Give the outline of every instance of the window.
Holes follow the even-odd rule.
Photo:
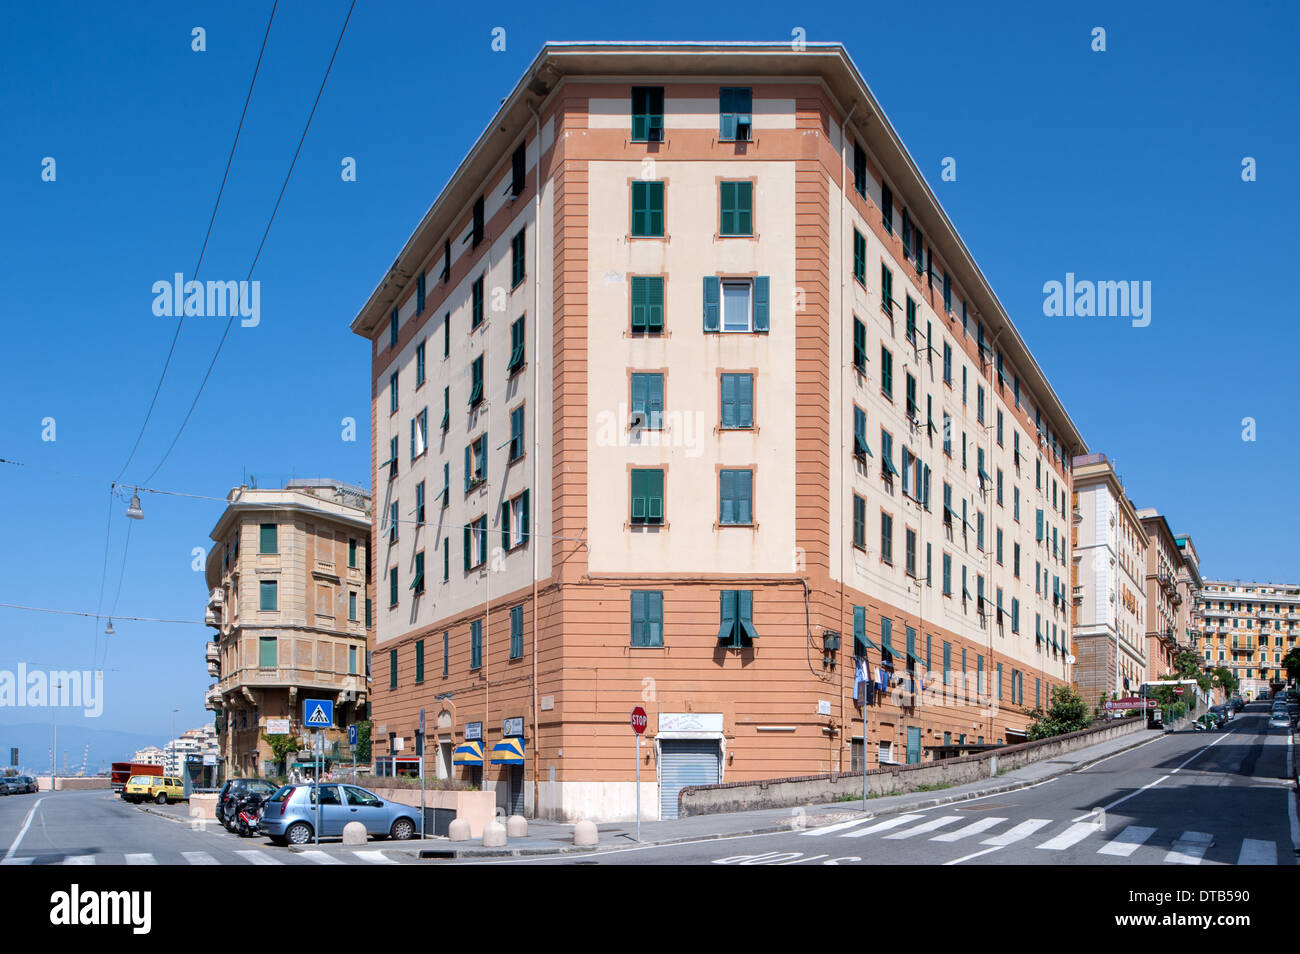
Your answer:
[[[398,410],[399,402],[399,393],[398,389],[399,377],[398,373],[394,372],[390,376],[389,391],[390,389],[390,414],[394,413]]]
[[[753,220],[753,181],[722,181],[720,185],[720,234],[724,236],[750,236],[754,235]]]
[[[892,388],[892,353],[882,345],[881,350],[881,391],[889,400],[893,401]]]
[[[942,559],[942,594],[945,596],[951,596],[952,592],[951,585],[951,576],[952,564],[951,555],[945,552]]]
[[[476,669],[481,668],[482,664],[482,620],[473,620],[471,624],[471,656],[470,669]]]
[[[905,295],[905,336],[907,341],[912,344],[914,348],[917,346],[916,336],[917,332],[917,302],[909,295]]]
[[[984,415],[985,395],[983,385],[977,385],[977,422],[983,424],[985,419]]]
[[[449,394],[450,390],[449,386],[444,386],[444,413],[441,422],[441,430],[445,433],[449,428],[449,423],[450,405]]]
[[[396,348],[398,341],[399,317],[398,309],[394,307],[390,317],[390,348]]]
[[[1003,505],[1003,471],[999,466],[996,470],[996,502],[999,506]]]
[[[664,519],[664,471],[660,469],[632,469],[630,474],[631,519],[632,525],[651,524],[662,524]]]
[[[949,414],[945,411],[942,415],[943,428],[942,441],[943,451],[946,456],[952,458],[952,442],[951,438],[952,430],[952,420]]]
[[[664,237],[664,183],[660,181],[633,181],[632,186],[632,237]]]
[[[357,593],[354,591],[349,591],[349,613],[348,617],[349,621],[353,622],[357,621]]]
[[[882,428],[881,433],[882,471],[882,475],[887,479],[892,479],[892,477],[897,475],[897,471],[892,462],[892,435]]]
[[[525,490],[522,494],[502,503],[502,545],[504,550],[510,551],[524,544],[528,539],[530,518],[529,491]]]
[[[487,552],[487,515],[481,515],[464,528],[464,567],[466,571],[485,565]]]
[[[425,523],[425,481],[419,481],[416,486],[416,503],[415,512],[417,525],[421,525]]]
[[[884,313],[892,318],[893,301],[892,294],[892,271],[882,263],[881,272],[882,284],[881,295],[882,309]]]
[[[471,362],[471,391],[468,404],[472,408],[476,406],[482,401],[484,390],[484,360],[482,354]]]
[[[1020,498],[1018,486],[1013,486],[1013,519],[1017,522],[1019,522],[1020,516]]]
[[[891,189],[882,182],[882,198],[881,202],[882,224],[888,234],[893,234],[893,198]]]
[[[486,476],[486,433],[468,444],[465,449],[465,491],[467,492],[482,483]]]
[[[720,524],[725,525],[753,525],[753,471],[746,469],[724,469],[719,471],[720,505]]]
[[[394,435],[390,440],[390,456],[389,460],[385,462],[389,468],[389,480],[393,479],[397,476],[398,470],[398,438]]]
[[[651,430],[658,430],[662,428],[664,396],[664,377],[662,373],[632,373],[631,378],[631,413],[643,415],[644,427]]]
[[[906,414],[909,419],[915,421],[918,415],[917,392],[917,383],[915,378],[910,372],[905,372],[905,394]]]
[[[736,590],[723,590],[720,595],[720,623],[717,640],[724,646],[737,647],[751,646],[758,636],[752,622],[752,591]]]
[[[952,285],[950,275],[944,270],[943,277],[943,298],[945,314],[952,314]]]
[[[1013,633],[1019,633],[1019,599],[1013,596],[1011,603],[1011,624]]]
[[[523,654],[523,604],[510,608],[510,659],[520,659]]]
[[[424,680],[424,640],[415,640],[415,660],[416,664],[415,675],[415,684],[421,684]]]
[[[449,632],[444,630],[443,641],[443,651],[442,674],[444,677],[449,675],[449,657],[450,653],[449,640]]]
[[[447,312],[444,316],[444,358],[449,357],[450,345],[450,312]]]
[[[1018,579],[1020,575],[1020,561],[1021,547],[1019,543],[1013,543],[1013,575]]]
[[[753,375],[746,373],[723,373],[720,377],[721,428],[726,429],[744,429],[753,427]]]
[[[444,475],[443,488],[440,494],[442,501],[442,507],[445,508],[449,505],[450,499],[449,466],[449,461],[444,461],[443,466]]]
[[[278,637],[259,637],[259,668],[275,668],[278,664]]]
[[[882,512],[881,523],[881,560],[887,564],[892,564],[892,515]]]
[[[524,416],[525,408],[523,404],[511,411],[510,422],[510,440],[508,461],[513,462],[519,460],[524,455]]]
[[[522,368],[525,362],[525,319],[521,316],[511,325],[511,353],[507,370],[509,374],[513,374]]]
[[[278,524],[270,523],[272,524],[261,524],[259,536],[259,554],[278,554]]]
[[[633,86],[631,100],[632,114],[632,141],[662,142],[664,137],[664,87]]]
[[[357,675],[357,647],[352,645],[349,649],[349,664],[348,673],[351,675]]]
[[[854,145],[853,174],[854,178],[854,187],[860,196],[866,199],[867,179],[867,163],[865,150],[855,140]]]
[[[415,554],[413,580],[409,587],[417,596],[423,594],[424,590],[424,551],[420,551]]]
[[[520,143],[512,154],[512,166],[511,183],[509,189],[509,194],[512,199],[517,198],[524,192],[527,160],[526,143]]]
[[[854,456],[862,460],[871,455],[866,438],[866,415],[863,409],[854,405]]]
[[[526,276],[526,227],[519,230],[513,237],[511,241],[511,265],[512,289],[520,284]]]
[[[259,584],[259,611],[278,611],[278,582],[273,580],[261,580]]]
[[[398,538],[399,518],[399,503],[395,500],[390,503],[389,516],[389,542],[392,543],[396,542]]]
[[[425,363],[426,341],[421,341],[418,345],[416,351],[416,360],[417,388],[423,385],[426,379]]]
[[[410,438],[410,449],[412,462],[427,451],[428,421],[427,407],[416,416],[411,419],[410,426],[411,433]]]
[[[865,288],[866,260],[866,243],[865,238],[855,227],[853,235],[853,274],[856,281]]]
[[[483,196],[479,196],[474,203],[472,211],[471,249],[477,248],[482,242],[484,235],[485,202]]]
[[[996,528],[995,535],[995,551],[996,561],[999,565],[1003,563],[1003,533],[1002,528]]]
[[[349,538],[348,545],[348,568],[357,568],[357,542],[356,538]]]
[[[472,284],[471,289],[471,331],[477,328],[484,322],[484,276],[480,275]]]
[[[752,129],[752,88],[743,88],[721,87],[719,95],[719,110],[720,116],[719,139],[725,141],[750,141]]]
[[[631,644],[635,647],[661,647],[663,643],[663,591],[631,591],[630,602]]]
[[[909,527],[905,529],[905,569],[908,576],[916,577],[916,531]]]
[[[709,332],[764,332],[768,331],[770,308],[770,284],[768,276],[758,276],[752,279],[723,279],[713,276],[704,276],[704,331]]]
[[[867,362],[866,351],[866,331],[865,324],[855,315],[853,319],[853,366],[860,373],[865,374],[866,370],[865,366]]]
[[[633,276],[631,280],[631,329],[633,333],[661,333],[664,326],[664,276]]]
[[[449,559],[450,552],[449,543],[449,537],[444,537],[442,541],[443,559],[443,582],[448,582],[450,578],[449,571],[450,560]]]
[[[865,499],[853,493],[853,546],[859,549],[865,549],[866,519],[865,515],[866,503]]]
[[[952,386],[952,347],[946,340],[943,345],[943,382],[949,386]]]
[[[389,573],[389,582],[390,608],[398,605],[398,571],[396,567],[391,567]]]
[[[1002,410],[998,409],[996,413],[996,440],[999,446],[1004,446],[1004,431],[1003,427],[1004,417]]]

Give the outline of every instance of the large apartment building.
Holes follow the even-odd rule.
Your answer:
[[[270,774],[274,770],[272,750],[265,737],[268,719],[289,719],[291,734],[306,744],[302,726],[302,699],[326,698],[334,701],[334,728],[327,731],[328,753],[343,758],[347,725],[367,717],[367,635],[371,612],[371,590],[368,585],[370,533],[369,495],[363,489],[331,480],[290,480],[282,490],[242,486],[229,493],[228,506],[211,533],[213,543],[205,567],[209,596],[205,621],[217,631],[204,649],[209,675],[218,678],[206,695],[207,708],[215,711],[222,777]]]
[[[1104,454],[1077,456],[1073,462],[1074,647],[1077,658],[1073,673],[1074,682],[1085,700],[1094,706],[1102,695],[1135,693],[1147,677],[1145,625],[1146,603],[1147,536],[1133,504],[1126,495],[1121,480]]]
[[[631,818],[638,759],[648,816],[673,817],[682,785],[816,773],[932,759],[957,747],[1016,741],[1051,687],[1068,682],[1071,458],[1086,451],[1080,434],[845,50],[836,44],[547,44],[428,210],[351,326],[371,343],[377,609],[373,639],[375,756],[381,762],[424,750],[430,770],[495,787],[502,807],[555,818]],[[639,704],[650,715],[645,744],[636,750],[628,714]]]
[[[1185,593],[1178,586],[1178,578],[1184,566],[1183,554],[1166,518],[1152,507],[1137,511],[1148,543],[1145,551],[1147,555],[1145,589],[1147,599],[1145,636],[1148,680],[1158,680],[1174,672],[1174,655],[1181,649],[1190,648],[1190,641],[1186,636],[1186,610],[1184,606]]]
[[[1201,594],[1205,636],[1202,650],[1206,666],[1226,666],[1238,677],[1242,693],[1256,698],[1274,683],[1286,683],[1287,676],[1281,660],[1297,645],[1297,624],[1300,620],[1300,585],[1217,580],[1205,580]]]

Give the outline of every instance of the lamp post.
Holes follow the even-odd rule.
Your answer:
[[[174,763],[177,756],[175,729],[175,720],[176,714],[180,711],[178,707],[172,709],[171,716],[171,730],[170,743],[172,750],[171,758]],[[177,771],[173,771],[168,774],[177,775]]]

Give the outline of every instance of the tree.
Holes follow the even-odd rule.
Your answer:
[[[1300,648],[1292,648],[1283,659],[1281,664],[1286,671],[1289,680],[1294,681],[1300,678]]]
[[[262,739],[271,747],[274,758],[278,766],[279,774],[284,774],[286,759],[290,754],[299,750],[300,744],[297,738],[290,734],[271,736],[263,733]]]
[[[370,720],[357,722],[357,733],[356,758],[358,762],[369,762],[371,757],[371,739],[372,725]]]
[[[1027,738],[1032,741],[1077,731],[1088,727],[1092,721],[1086,701],[1070,686],[1064,685],[1052,688],[1049,709],[1037,707],[1030,711],[1031,722],[1027,731]]]
[[[1215,685],[1223,689],[1226,696],[1231,696],[1239,690],[1239,681],[1235,674],[1228,667],[1219,666],[1212,670],[1211,674]],[[1297,665],[1300,666],[1300,655],[1297,655]],[[1294,650],[1291,652],[1296,653],[1300,651]]]

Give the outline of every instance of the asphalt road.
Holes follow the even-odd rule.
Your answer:
[[[1290,775],[1290,732],[1267,726],[1267,705],[1255,704],[1238,714],[1221,732],[1174,732],[1085,769],[1030,788],[906,814],[857,819],[808,831],[713,840],[659,847],[621,849],[580,856],[490,861],[495,864],[844,864],[903,865],[1035,864],[1039,865],[1296,864],[1295,785]]]

